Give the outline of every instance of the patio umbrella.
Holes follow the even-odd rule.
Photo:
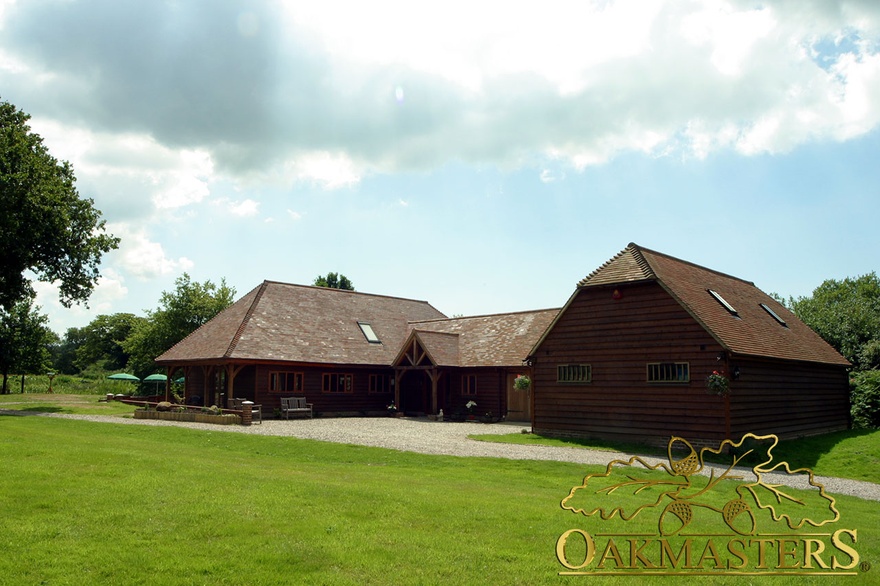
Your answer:
[[[126,373],[117,373],[108,376],[109,379],[116,380],[121,380],[133,382],[140,382],[139,378],[133,375]]]
[[[163,374],[151,374],[143,379],[143,382],[152,382],[156,383],[156,389],[158,393],[159,383],[165,383],[167,379],[167,376]]]

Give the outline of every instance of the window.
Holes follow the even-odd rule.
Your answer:
[[[670,382],[674,383],[689,382],[689,363],[675,363],[670,362],[666,363],[647,363],[647,382]]]
[[[463,375],[462,380],[462,395],[477,395],[477,376],[473,374],[468,375]]]
[[[322,392],[327,393],[352,393],[352,374],[324,373],[322,379]]]
[[[738,317],[738,313],[736,309],[727,302],[720,294],[710,289],[709,288],[708,293],[717,301],[729,312],[734,316]]]
[[[371,343],[382,343],[378,337],[372,327],[370,323],[358,322],[358,326],[359,326],[366,339]]]
[[[369,377],[369,393],[386,393],[390,392],[389,383],[390,376],[382,374],[380,375],[372,374]]]
[[[557,365],[557,382],[566,383],[587,383],[591,382],[591,365],[585,364],[571,364],[567,365]]]
[[[278,393],[287,392],[303,392],[303,373],[295,372],[269,372],[269,391]]]
[[[787,327],[786,322],[767,305],[761,302],[760,307],[763,309],[774,319],[781,325]]]

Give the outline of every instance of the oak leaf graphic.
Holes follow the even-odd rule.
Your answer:
[[[754,509],[769,511],[774,522],[785,521],[791,529],[801,529],[806,523],[817,527],[840,519],[834,499],[825,493],[824,486],[817,482],[811,470],[805,468],[791,469],[787,462],[774,463],[772,451],[779,441],[775,435],[757,435],[748,433],[738,441],[725,440],[716,448],[704,447],[698,453],[686,439],[672,436],[667,446],[668,462],[650,463],[638,456],[609,462],[604,472],[587,475],[580,486],[573,487],[561,503],[563,509],[588,516],[597,515],[606,521],[618,516],[626,522],[646,510],[664,506],[658,520],[660,534],[667,535],[677,533],[692,521],[694,507],[709,509],[720,514],[729,528],[740,534],[755,534],[756,524]],[[720,508],[701,499],[711,491],[717,497],[720,491],[729,492],[729,500]],[[751,454],[760,463],[749,469],[736,468],[744,458]],[[731,463],[725,467],[708,462],[706,458],[711,453],[714,459],[730,458]],[[797,496],[786,484],[794,484],[803,489]],[[785,483],[772,480],[780,474],[784,475]],[[723,480],[735,480],[738,484],[722,483]]]

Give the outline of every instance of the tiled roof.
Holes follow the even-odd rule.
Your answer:
[[[460,335],[451,333],[419,330],[413,330],[410,340],[414,339],[418,341],[427,354],[432,363],[436,366],[460,366],[460,353],[459,349]]]
[[[446,317],[427,302],[318,287],[313,287],[266,281],[156,359],[159,363],[167,363],[221,359],[262,360],[341,364],[390,364],[410,331],[409,322]],[[369,323],[382,343],[369,343],[357,322]]]
[[[736,354],[849,366],[848,361],[781,304],[757,288],[753,283],[631,244],[627,248],[579,283],[579,287],[620,284],[642,280],[656,280],[727,350]],[[736,311],[735,316],[710,294],[709,290],[715,291]],[[780,325],[760,304],[765,305],[778,315],[787,325]]]
[[[560,311],[553,309],[428,321],[411,324],[425,342],[424,334],[428,332],[437,332],[458,335],[458,366],[465,367],[490,366],[498,367],[513,366],[521,366],[528,353]]]

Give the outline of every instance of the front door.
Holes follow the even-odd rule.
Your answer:
[[[508,410],[506,419],[509,421],[522,422],[531,422],[531,390],[519,391],[514,388],[514,381],[517,375],[515,374],[507,374],[507,402]]]
[[[429,398],[426,402],[426,396],[430,388],[427,375],[421,371],[411,371],[401,378],[400,399],[400,404],[397,408],[402,412],[413,415],[422,414],[426,412],[426,404],[430,406]]]

